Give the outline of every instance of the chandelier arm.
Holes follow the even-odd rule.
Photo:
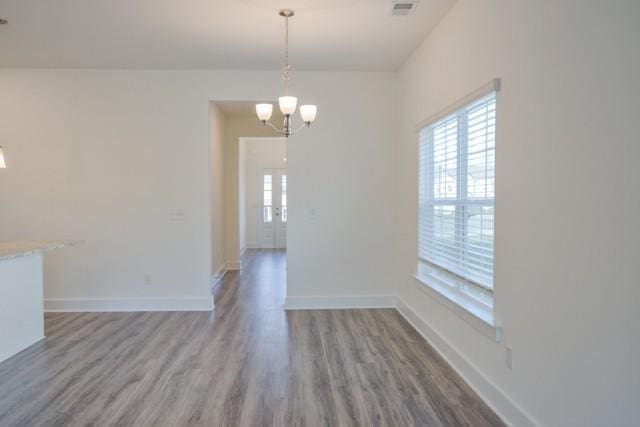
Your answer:
[[[305,123],[304,123],[297,128],[290,133],[292,134],[296,133],[301,130],[307,126],[309,126]]]
[[[266,122],[264,122],[264,124],[269,126],[275,131],[279,134],[283,135],[286,133],[279,129],[269,121]]]

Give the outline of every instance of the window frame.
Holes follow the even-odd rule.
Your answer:
[[[455,116],[457,121],[456,128],[457,134],[456,151],[456,197],[437,199],[433,198],[434,178],[429,179],[429,175],[433,171],[426,170],[424,176],[419,174],[418,191],[418,262],[416,279],[476,316],[486,323],[493,324],[493,295],[495,287],[494,279],[491,287],[472,280],[451,269],[433,262],[422,256],[420,243],[425,239],[430,240],[434,235],[434,230],[426,225],[428,214],[422,215],[422,210],[431,206],[454,206],[455,212],[454,232],[456,244],[463,251],[462,240],[467,238],[464,215],[469,206],[494,207],[493,235],[495,240],[495,174],[494,178],[494,197],[475,198],[468,195],[468,148],[467,121],[470,107],[476,102],[494,93],[497,104],[500,79],[495,79],[442,111],[417,125],[416,130],[418,134],[418,166],[421,171],[422,157],[423,131],[431,126],[431,138],[433,138],[433,126],[445,121]],[[435,163],[433,152],[425,154],[427,168]],[[495,266],[495,245],[491,259]],[[490,276],[495,279],[495,268]],[[433,148],[433,143],[424,149]],[[427,227],[423,232],[422,227]],[[419,180],[424,178],[425,182]]]

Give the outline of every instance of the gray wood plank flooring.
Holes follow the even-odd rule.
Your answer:
[[[276,250],[247,250],[242,273],[229,272],[215,291],[215,312],[66,313],[46,314],[46,339],[0,364],[0,426],[108,426],[112,425],[179,426],[502,426],[502,422],[394,309],[283,311],[286,254]]]

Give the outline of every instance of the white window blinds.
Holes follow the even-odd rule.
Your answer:
[[[464,106],[453,113],[421,129],[419,147],[419,260],[433,273],[449,279],[448,283],[454,283],[464,291],[486,301],[490,297],[493,286],[494,199],[495,167],[495,134],[496,94],[493,92]]]

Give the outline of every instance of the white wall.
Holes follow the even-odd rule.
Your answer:
[[[284,159],[286,156],[286,140],[281,138],[275,139],[246,139],[243,141],[246,154],[246,160],[244,165],[240,164],[240,167],[245,169],[246,177],[245,205],[246,213],[245,217],[246,241],[249,247],[260,247],[262,238],[260,225],[262,225],[262,188],[261,173],[263,169],[286,169],[286,163]]]
[[[211,193],[211,237],[212,273],[218,272],[222,273],[226,264],[225,249],[225,143],[224,137],[226,118],[218,106],[211,102],[210,109],[210,173],[211,181],[210,185]]]
[[[212,272],[209,153],[210,101],[276,98],[280,91],[280,72],[204,71],[58,70],[0,69],[0,139],[11,163],[0,178],[0,240],[85,239],[82,251],[51,253],[46,262],[45,298],[59,298],[79,306],[104,299],[113,307],[135,307],[136,298],[150,300],[195,301],[210,305],[209,279]],[[391,212],[380,199],[390,200],[392,185],[391,139],[394,92],[394,73],[364,73],[294,72],[293,83],[301,100],[319,104],[318,122],[293,139],[297,147],[289,152],[292,202],[289,241],[301,255],[289,258],[289,291],[297,295],[389,293]],[[318,220],[309,224],[302,216],[309,205],[319,207]],[[369,233],[370,225],[380,226],[381,233]],[[176,222],[175,211],[183,211],[183,219]],[[333,246],[344,239],[337,252]]]
[[[389,142],[394,140],[395,124],[395,80],[393,75],[365,74],[357,79],[332,81],[318,74],[306,84],[318,88],[308,102],[317,101],[319,110],[316,121],[312,126],[289,138],[287,148],[289,186],[288,257],[288,274],[287,305],[291,307],[314,306],[314,296],[326,306],[339,305],[341,301],[331,298],[355,296],[352,305],[388,305],[388,299],[371,297],[391,295],[392,272],[393,228],[391,199],[393,190],[394,148]],[[316,213],[314,218],[310,214],[313,209]]]
[[[500,394],[507,396],[535,421],[545,426],[632,426],[640,420],[640,373],[638,365],[640,350],[640,293],[638,276],[640,197],[640,145],[638,137],[640,54],[640,4],[636,1],[529,1],[460,0],[399,72],[401,133],[396,143],[397,159],[396,213],[398,294],[427,324],[434,340],[466,376],[491,404],[518,426],[527,423]],[[416,267],[417,225],[417,136],[413,130],[416,124],[495,77],[502,77],[503,90],[498,94],[495,271],[495,311],[504,328],[505,343],[492,342],[422,291],[411,277]],[[504,364],[504,344],[513,347],[513,371],[509,371]]]

